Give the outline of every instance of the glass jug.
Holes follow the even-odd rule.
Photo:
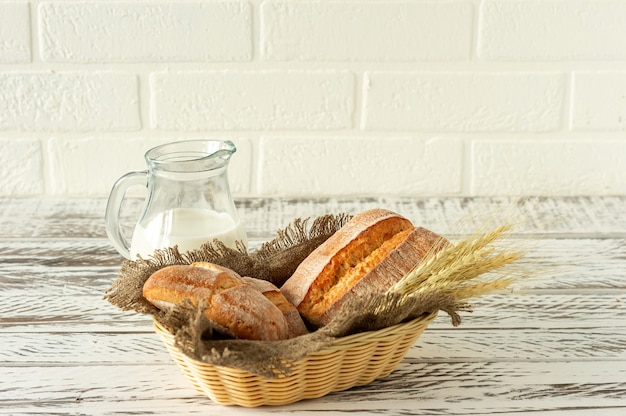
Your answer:
[[[150,150],[145,155],[149,170],[128,173],[117,180],[112,189],[107,204],[105,217],[107,234],[114,247],[126,258],[136,260],[138,255],[145,259],[154,253],[155,249],[177,246],[181,253],[198,248],[204,243],[217,239],[229,247],[235,248],[237,240],[247,247],[246,232],[238,216],[230,191],[227,174],[229,161],[237,149],[231,141],[190,140],[161,145]],[[128,189],[137,185],[147,187],[147,195],[143,211],[135,227],[130,245],[123,232],[119,221],[122,204]]]

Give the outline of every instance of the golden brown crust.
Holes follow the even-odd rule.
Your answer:
[[[342,269],[353,266],[357,263],[367,254],[372,251],[388,239],[399,232],[414,227],[409,220],[391,211],[380,209],[372,209],[356,215],[338,231],[312,252],[298,267],[292,276],[286,281],[281,290],[288,300],[300,310],[300,304],[308,297],[323,297],[324,292],[335,284]]]
[[[175,305],[180,304],[183,300],[188,299],[192,301],[203,299],[209,299],[216,293],[237,285],[243,284],[238,278],[229,273],[221,272],[209,271],[205,269],[183,265],[172,265],[158,270],[149,277],[144,284],[143,289],[143,296],[152,303],[168,304]]]
[[[295,306],[288,301],[279,289],[275,285],[268,281],[245,276],[241,279],[246,283],[254,287],[259,291],[281,311],[286,319],[291,337],[301,336],[309,332],[303,320]]]
[[[316,326],[323,326],[329,322],[342,304],[350,299],[385,291],[400,279],[422,260],[441,237],[434,233],[423,228],[414,228],[410,221],[390,211],[377,209],[364,212],[356,216],[303,261],[293,275],[281,289],[289,301],[295,305],[302,316]]]
[[[243,339],[274,340],[290,338],[289,328],[283,313],[259,291],[244,283],[238,275],[228,269],[217,267],[202,267],[187,265],[176,265],[163,268],[152,274],[144,284],[143,296],[157,307],[166,308],[179,304],[187,298],[196,306],[203,304],[205,316],[212,321],[228,335]]]
[[[236,338],[254,340],[273,340],[288,339],[290,335],[287,323],[281,311],[261,293],[249,285],[244,284],[230,288],[215,295],[211,300],[210,307],[205,310],[205,315],[220,326],[228,328]]]
[[[327,324],[339,310],[342,304],[351,299],[365,297],[372,293],[383,293],[402,278],[421,262],[434,246],[438,246],[442,241],[440,236],[423,228],[415,228],[403,238],[399,245],[388,252],[386,256],[372,267],[368,266],[366,272],[347,290],[338,293],[332,302],[328,302],[326,308],[312,308],[313,317],[312,322],[319,326]]]

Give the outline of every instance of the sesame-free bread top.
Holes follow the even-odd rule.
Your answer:
[[[149,277],[143,287],[143,296],[150,302],[161,309],[171,308],[188,299],[193,305],[203,307],[204,314],[213,324],[214,328],[226,335],[234,338],[254,340],[275,340],[286,339],[291,336],[287,322],[281,310],[251,285],[245,284],[237,274],[227,269],[198,267],[187,265],[172,265],[158,270]]]
[[[172,308],[187,299],[196,305],[203,299],[211,299],[215,294],[235,286],[243,284],[237,275],[222,271],[214,271],[183,265],[172,265],[160,269],[153,273],[146,281],[143,286],[143,296],[154,305],[161,309]]]
[[[245,276],[241,280],[255,288],[259,291],[269,300],[281,310],[287,322],[290,334],[290,337],[296,337],[305,334],[309,332],[299,312],[293,304],[287,300],[281,291],[272,282]]]
[[[247,276],[240,277],[237,273],[230,269],[208,262],[199,261],[190,264],[195,267],[200,267],[211,270],[220,271],[225,271],[240,278],[242,282],[251,286],[262,294],[282,312],[286,320],[289,332],[289,338],[296,337],[308,333],[306,326],[295,306],[286,299],[280,290],[272,283],[268,281]]]

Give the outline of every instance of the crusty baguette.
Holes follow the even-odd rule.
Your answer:
[[[143,296],[150,302],[162,309],[177,305],[187,299],[196,306],[203,305],[205,317],[213,322],[220,332],[235,338],[254,340],[276,340],[289,338],[290,334],[286,319],[280,309],[270,301],[260,292],[251,286],[244,283],[238,275],[228,269],[218,268],[195,267],[190,265],[172,265],[158,270],[149,277],[143,287]]]
[[[241,279],[259,291],[269,300],[281,310],[287,322],[289,328],[290,336],[294,337],[306,334],[308,330],[300,314],[294,305],[287,300],[280,290],[272,282],[245,276]]]
[[[243,282],[251,286],[261,293],[270,301],[280,309],[286,319],[290,334],[288,338],[300,336],[309,332],[306,326],[295,306],[289,302],[275,285],[268,281],[251,277],[245,276],[240,278]],[[191,266],[199,267],[219,271],[225,271],[240,277],[237,273],[230,269],[208,262],[194,262]]]
[[[216,272],[184,265],[171,265],[158,270],[147,279],[143,287],[143,296],[149,301],[161,309],[170,308],[181,303],[187,298],[196,304],[203,299],[210,299],[217,293],[232,287],[243,284],[239,277],[225,272]]]
[[[256,340],[276,340],[287,339],[291,337],[288,324],[283,314],[278,307],[250,285],[243,284],[218,293],[211,300],[210,307],[205,310],[205,315],[214,322],[228,330],[231,336],[241,339]]]
[[[380,209],[374,209],[358,214],[343,227],[311,253],[298,267],[292,276],[286,281],[281,290],[287,299],[296,306],[301,315],[312,324],[319,327],[328,323],[335,315],[343,304],[351,299],[363,297],[373,293],[383,293],[414,268],[437,243],[443,241],[439,235],[423,228],[415,228],[409,220],[393,212]]]

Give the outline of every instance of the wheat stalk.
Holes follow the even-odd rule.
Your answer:
[[[522,251],[509,251],[495,244],[503,239],[511,229],[513,225],[501,225],[490,231],[473,235],[454,244],[450,243],[437,252],[432,252],[419,264],[402,279],[393,286],[387,292],[389,296],[400,295],[407,297],[425,293],[440,292],[450,294],[458,301],[482,295],[491,292],[504,289],[515,281],[514,277],[503,272],[505,267],[521,259],[526,254]]]

